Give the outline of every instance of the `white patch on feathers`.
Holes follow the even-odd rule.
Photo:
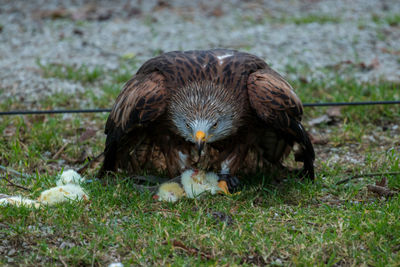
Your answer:
[[[59,178],[56,183],[59,186],[69,184],[78,184],[82,183],[85,179],[78,173],[75,171],[71,169],[67,170],[65,170],[59,177]]]
[[[163,183],[159,188],[157,193],[158,199],[159,201],[176,202],[177,200],[181,198],[185,195],[185,191],[183,189],[180,184],[173,182],[166,182],[168,183]]]
[[[231,53],[227,53],[219,56],[215,56],[219,59],[218,60],[219,65],[222,65],[224,61],[224,59],[230,57],[234,55]]]
[[[188,155],[185,154],[180,151],[178,152],[179,158],[180,161],[179,162],[181,170],[184,170],[186,168]]]
[[[215,173],[209,172],[207,173],[203,171],[199,170],[188,170],[183,172],[181,176],[181,181],[186,194],[190,198],[198,198],[202,193],[206,192],[210,192],[211,194],[215,194],[221,190],[218,186],[218,181],[219,177]]]
[[[73,184],[66,184],[68,185],[64,185],[51,188],[42,192],[38,200],[40,202],[51,205],[62,202],[74,200],[89,200],[89,197],[83,190],[79,185]]]
[[[221,174],[229,174],[230,172],[230,170],[229,165],[230,165],[233,158],[229,158],[225,160],[221,163]]]
[[[41,204],[37,201],[22,197],[23,196],[8,196],[10,197],[2,198],[0,200],[0,205],[4,206],[9,205],[20,207],[22,206],[29,207],[33,207],[38,208],[40,205]]]

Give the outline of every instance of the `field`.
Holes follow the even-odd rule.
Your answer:
[[[303,119],[306,129],[312,134],[316,151],[316,182],[304,181],[289,177],[280,183],[273,182],[267,174],[241,178],[243,187],[237,196],[207,195],[195,200],[185,198],[175,203],[156,202],[150,193],[140,193],[133,188],[132,181],[121,176],[100,181],[95,176],[98,166],[87,170],[84,177],[89,181],[83,185],[90,196],[90,202],[73,202],[35,209],[26,207],[0,206],[0,265],[19,266],[43,265],[48,266],[103,266],[113,262],[121,262],[126,265],[161,266],[204,266],[267,265],[288,266],[400,266],[400,201],[398,194],[400,187],[400,105],[336,107],[306,107]],[[107,113],[69,114],[6,116],[0,116],[0,165],[16,170],[23,176],[0,169],[0,194],[19,195],[35,198],[45,189],[55,185],[58,173],[63,169],[77,169],[104,150],[105,135],[103,131]],[[143,61],[139,55],[124,53],[115,60],[116,68],[109,68],[103,64],[79,65],[66,62],[56,63],[36,59],[33,64],[40,79],[59,83],[60,88],[66,84],[77,84],[86,90],[58,90],[37,95],[28,102],[16,97],[9,97],[6,85],[0,86],[0,95],[6,96],[0,103],[0,110],[99,108],[110,108],[123,85],[140,66]],[[400,80],[371,76],[378,64],[353,60],[319,67],[301,64],[287,64],[280,67],[304,103],[355,101],[400,100]],[[292,18],[266,18],[261,22],[244,17],[242,23],[252,24],[288,24],[300,27],[305,24],[331,24],[342,23],[343,19],[330,16],[304,16]],[[368,23],[390,27],[399,32],[399,17],[384,15],[369,17]],[[387,188],[393,194],[389,197],[372,192],[370,186],[380,182],[383,177],[388,181]],[[399,51],[390,50],[399,65]],[[144,16],[143,20],[150,29],[153,21]],[[247,44],[236,49],[253,51]],[[57,28],[59,20],[46,21]],[[15,184],[22,186],[30,190],[19,189]],[[377,36],[386,32],[376,30]],[[290,157],[286,164],[294,164]],[[347,182],[337,183],[351,177]]]

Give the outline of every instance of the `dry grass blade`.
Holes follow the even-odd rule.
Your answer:
[[[311,139],[312,144],[319,145],[325,145],[329,143],[329,139],[325,137],[317,136],[309,133],[310,141]]]
[[[59,255],[59,259],[64,267],[67,267],[68,266],[61,256],[62,255]]]
[[[395,195],[398,193],[393,191],[388,188],[388,179],[385,177],[384,176],[381,180],[376,182],[375,185],[367,185],[368,190],[377,194],[381,196],[388,197],[390,197]]]
[[[376,186],[379,186],[387,188],[388,186],[388,179],[385,177],[384,177],[380,180],[382,181],[378,181],[376,182]]]
[[[57,159],[59,156],[69,144],[67,141],[64,145],[62,145],[60,149],[54,154],[53,159]]]
[[[15,170],[8,167],[7,167],[0,165],[0,169],[6,172],[10,172],[17,175],[21,177],[28,178],[29,176],[20,172],[15,171]]]
[[[376,173],[358,174],[353,176],[339,181],[335,184],[338,185],[346,183],[354,179],[356,179],[366,177],[382,176],[385,175],[399,175],[400,173],[400,172],[384,172],[380,173]]]
[[[371,192],[378,194],[380,196],[389,197],[393,196],[397,194],[397,192],[395,192],[386,187],[384,187],[376,185],[367,185],[368,190]]]
[[[84,147],[81,151],[81,152],[80,156],[76,159],[74,163],[76,164],[80,164],[86,161],[86,159],[89,163],[91,161],[90,156],[90,154],[92,154],[91,148],[89,147]]]
[[[83,142],[86,141],[95,136],[98,130],[91,128],[86,129],[82,134],[81,134],[79,138],[79,142]]]
[[[97,156],[88,162],[79,169],[78,170],[77,172],[80,174],[82,174],[85,170],[93,165],[102,161],[104,156],[103,152],[101,153]]]
[[[33,191],[30,189],[25,187],[14,183],[6,177],[4,176],[5,177],[0,177],[5,180],[10,184],[8,185],[12,186],[28,191]]]
[[[184,251],[191,255],[196,256],[200,255],[203,258],[208,259],[212,259],[214,258],[210,255],[204,252],[203,252],[196,248],[192,248],[188,247],[180,241],[176,240],[173,240],[172,243],[173,247]],[[166,244],[165,242],[164,244]]]

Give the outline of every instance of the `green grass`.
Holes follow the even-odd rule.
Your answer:
[[[331,23],[339,23],[341,20],[341,18],[333,16],[328,15],[310,14],[310,15],[299,17],[288,17],[283,20],[283,22],[288,23],[293,23],[298,25],[314,23],[322,24]]]
[[[347,79],[337,78],[332,85],[332,81],[326,82],[317,81],[317,82],[312,81],[306,84],[299,81],[294,81],[292,84],[297,93],[304,103],[329,102],[355,102],[368,101],[391,100],[400,100],[400,84],[396,84],[388,82],[372,83],[361,83],[354,79]],[[367,123],[373,120],[376,124],[380,121],[386,121],[398,118],[399,110],[399,106],[381,106],[376,106],[343,107],[342,111],[345,117],[349,120],[354,120]],[[308,110],[308,114],[314,114],[314,112],[323,112],[328,108],[313,108],[312,111]]]
[[[332,125],[322,124],[307,128],[328,139],[327,145],[315,145],[317,153],[316,165],[317,177],[315,183],[288,180],[276,185],[266,176],[246,177],[242,194],[235,196],[205,196],[199,200],[183,199],[174,204],[156,202],[149,193],[142,194],[134,190],[130,181],[108,179],[106,186],[95,178],[96,169],[89,170],[85,177],[93,181],[84,185],[90,196],[90,202],[67,203],[36,209],[8,207],[0,207],[0,264],[33,265],[91,265],[102,266],[114,261],[121,261],[127,265],[170,265],[177,266],[218,265],[253,265],[348,266],[398,266],[400,262],[400,221],[400,202],[398,196],[384,199],[368,191],[366,185],[375,183],[380,177],[363,177],[338,186],[336,182],[350,175],[359,173],[400,171],[399,130],[393,126],[400,125],[400,106],[372,106],[368,107],[344,107],[338,124]],[[53,115],[0,117],[0,164],[31,175],[21,180],[13,174],[8,175],[16,183],[32,188],[30,193],[8,185],[4,179],[0,180],[0,193],[24,195],[33,198],[38,197],[41,191],[55,185],[56,174],[68,165],[77,168],[83,164],[75,162],[86,149],[92,158],[104,149],[103,129],[107,114],[75,114],[67,116]],[[75,80],[89,84],[95,81],[99,83],[100,94],[90,90],[77,95],[58,94],[41,100],[36,106],[43,108],[60,108],[79,107],[82,99],[88,100],[94,107],[110,107],[125,81],[130,77],[135,66],[126,66],[115,72],[108,73],[110,79],[94,78],[93,73],[89,71],[51,65],[43,67],[51,77]],[[383,100],[388,99],[400,99],[400,85],[386,82],[360,83],[353,79],[344,79],[339,77],[332,81],[291,81],[303,102]],[[310,120],[326,113],[327,108],[305,108],[305,126]],[[400,175],[386,175],[392,190],[400,190]],[[9,100],[0,105],[1,109],[22,109],[22,103]],[[79,139],[88,127],[98,132],[85,140]],[[216,213],[231,220],[230,224],[216,218]],[[288,68],[288,72],[300,70]]]
[[[395,26],[399,26],[400,24],[400,15],[398,14],[390,14],[392,15],[388,15],[381,17],[383,16],[373,15],[371,20],[378,24],[387,24],[394,27]]]
[[[40,60],[37,60],[37,64],[42,71],[45,78],[54,77],[60,79],[79,81],[83,83],[92,83],[99,79],[104,73],[104,70],[100,67],[95,67],[91,69],[85,65],[79,66],[79,67],[72,65],[68,65],[52,63],[44,65],[40,63]]]
[[[320,24],[335,23],[339,23],[343,20],[339,17],[333,16],[326,14],[310,14],[302,16],[295,17],[291,16],[280,16],[278,17],[274,14],[265,14],[265,16],[252,16],[248,15],[242,16],[244,15],[238,12],[238,20],[245,24],[252,25],[262,25],[267,23],[278,24],[292,24],[301,25],[315,23]]]

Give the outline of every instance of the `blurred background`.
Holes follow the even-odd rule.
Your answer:
[[[397,83],[400,79],[400,2],[396,0],[321,1],[317,0],[263,1],[170,1],[164,0],[138,1],[61,1],[51,0],[11,1],[1,0],[0,11],[0,97],[22,101],[28,105],[38,104],[38,100],[58,92],[69,94],[89,90],[98,94],[104,94],[103,82],[112,76],[106,74],[125,69],[127,74],[121,78],[121,82],[126,81],[144,61],[163,52],[175,50],[207,49],[220,47],[248,51],[263,58],[274,68],[290,80],[308,82],[322,79],[329,82],[341,77],[351,77],[361,82],[383,80]],[[74,72],[87,72],[90,77],[74,77]],[[84,106],[92,105],[83,101]],[[112,89],[119,92],[120,87]]]

